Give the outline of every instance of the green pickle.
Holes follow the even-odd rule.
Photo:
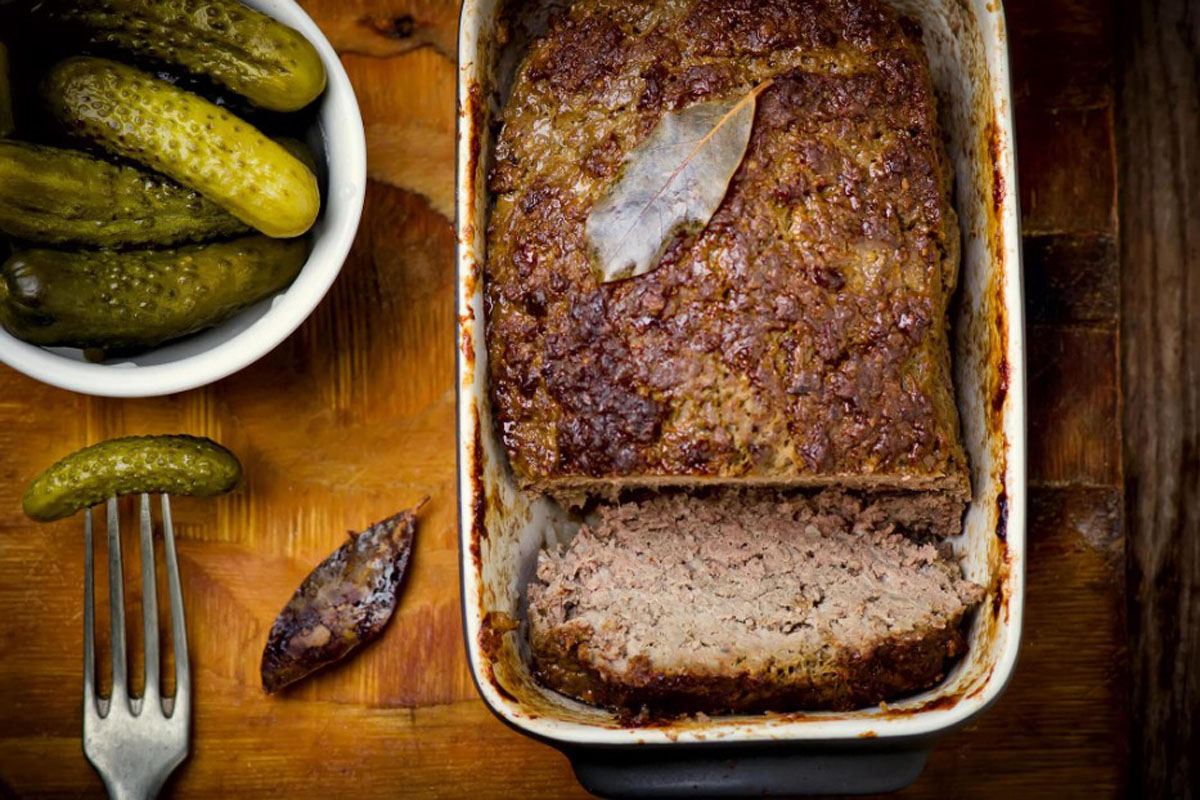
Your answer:
[[[307,167],[315,176],[317,172],[317,161],[314,153],[307,143],[299,139],[292,137],[276,136],[274,140]]]
[[[271,237],[294,237],[310,229],[321,207],[316,178],[302,162],[248,123],[204,99],[128,66],[101,58],[72,57],[52,67],[43,89],[49,108],[69,132],[94,143],[115,154],[135,160],[195,190],[257,230]]]
[[[0,324],[15,337],[36,345],[92,348],[126,352],[149,348],[219,324],[243,308],[265,298],[286,287],[302,269],[309,249],[304,239],[276,240],[261,236],[250,236],[230,241],[162,250],[72,252],[46,249],[27,250],[11,256],[0,268]]]
[[[80,152],[11,141],[0,141],[0,230],[19,239],[52,244],[71,243],[96,247],[161,246],[230,236],[249,232],[249,227],[195,191],[183,187],[159,175],[131,167],[114,165]]]
[[[0,42],[0,137],[10,135],[15,128],[13,112],[12,95],[7,50],[3,42]]]
[[[51,20],[83,29],[92,43],[117,47],[150,59],[177,64],[194,73],[207,76],[264,108],[277,111],[295,111],[309,104],[325,89],[326,73],[318,52],[302,34],[235,0],[76,0],[44,4]]]
[[[239,483],[242,473],[241,465],[230,451],[209,439],[184,435],[119,437],[90,446],[65,457],[40,474],[27,489],[22,500],[26,516],[37,521],[50,521],[66,517],[113,496],[140,493],[159,493],[210,496],[230,491]]]

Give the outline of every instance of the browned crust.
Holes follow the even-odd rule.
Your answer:
[[[935,628],[918,635],[881,641],[869,652],[842,651],[820,680],[809,678],[803,665],[778,664],[770,671],[688,672],[666,672],[653,670],[644,656],[632,658],[630,670],[618,675],[597,667],[586,655],[590,636],[586,630],[556,628],[552,633],[532,636],[533,672],[543,684],[563,694],[624,713],[643,711],[668,714],[703,713],[713,714],[782,711],[793,709],[848,711],[913,694],[940,683],[952,661],[966,650],[962,616],[943,628]]]
[[[793,485],[839,484],[856,475],[864,485],[946,490],[962,498],[970,492],[951,385],[946,309],[956,279],[958,238],[928,67],[916,37],[877,0],[667,0],[655,3],[582,0],[530,49],[505,112],[490,182],[496,202],[489,228],[486,298],[491,388],[496,421],[517,477],[529,489],[554,492],[604,491],[616,478],[630,485],[736,480]],[[590,270],[582,235],[587,213],[630,149],[645,137],[664,112],[707,98],[738,95],[769,75],[776,80],[761,96],[747,156],[704,234],[671,247],[658,270],[636,279],[600,286]],[[541,131],[548,126],[558,137],[551,148]]]

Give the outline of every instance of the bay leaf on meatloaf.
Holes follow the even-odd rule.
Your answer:
[[[699,103],[664,114],[649,136],[628,154],[617,179],[610,185],[589,213],[585,229],[590,258],[601,282],[610,282],[642,275],[654,269],[670,244],[678,237],[703,230],[722,201],[733,176],[744,157],[753,127],[757,97],[772,81],[767,79],[744,95]]]

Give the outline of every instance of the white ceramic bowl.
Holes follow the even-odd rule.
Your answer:
[[[248,308],[215,328],[131,358],[97,364],[84,361],[81,350],[70,348],[44,348],[22,342],[0,328],[0,361],[44,383],[83,393],[117,397],[143,397],[176,393],[211,383],[245,367],[262,357],[294,331],[318,305],[338,274],[352,244],[361,215],[366,185],[366,150],[362,120],[352,86],[332,46],[309,16],[292,0],[244,0],[247,4],[302,32],[318,50],[328,75],[327,87],[320,99],[317,118],[305,137],[327,169],[322,213],[310,233],[313,248],[302,271],[287,289]]]

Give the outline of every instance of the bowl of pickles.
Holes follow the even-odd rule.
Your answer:
[[[362,121],[352,87],[332,47],[304,11],[288,0],[19,0],[0,4],[0,361],[45,383],[93,395],[136,397],[182,392],[217,380],[253,363],[293,332],[318,305],[341,269],[358,227],[366,187],[366,153]]]

